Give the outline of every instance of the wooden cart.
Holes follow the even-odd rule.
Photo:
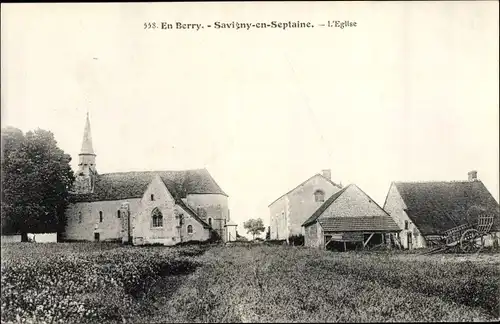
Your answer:
[[[471,214],[471,209],[469,209],[467,215],[468,222],[466,223],[455,227],[443,232],[445,238],[444,239],[443,245],[424,254],[441,252],[452,249],[456,251],[460,250],[465,253],[470,253],[479,252],[484,246],[485,240],[485,236],[491,232],[494,217],[485,213],[481,208],[477,219],[472,219]]]

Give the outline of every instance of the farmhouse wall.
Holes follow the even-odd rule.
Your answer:
[[[286,239],[287,228],[286,223],[285,207],[286,203],[285,196],[283,196],[269,207],[270,211],[270,230],[271,236],[269,237],[273,240]]]
[[[323,231],[321,227],[317,222],[313,224],[306,227],[305,228],[304,245],[307,247],[314,247],[318,248],[323,246]]]
[[[311,216],[324,202],[316,202],[314,193],[318,190],[323,191],[325,201],[340,189],[322,176],[316,175],[276,201],[269,206],[270,214],[270,225],[271,239],[286,239],[287,235],[296,235],[301,234],[305,235],[305,229],[301,227],[305,220]]]
[[[391,184],[383,209],[391,216],[396,223],[402,230],[399,234],[400,240],[402,245],[404,249],[415,248],[421,248],[426,247],[425,239],[416,226],[410,219],[405,211],[407,207],[404,202],[399,193],[395,185]],[[412,237],[412,246],[408,246],[408,232]],[[408,223],[408,229],[405,229],[405,221],[409,222]]]
[[[319,175],[317,175],[293,191],[288,195],[289,199],[289,219],[290,235],[301,234],[301,226],[324,202],[316,202],[314,193],[318,190],[324,191],[324,200],[326,200],[341,189],[332,184],[330,181]]]
[[[131,214],[135,214],[139,210],[140,202],[140,198],[133,198],[135,199],[86,202],[82,202],[70,204],[66,211],[67,222],[65,234],[65,239],[76,240],[84,240],[93,241],[95,232],[100,233],[100,240],[120,239],[121,235],[121,220],[118,216],[118,212],[123,202],[129,202]],[[103,223],[99,222],[100,218],[99,211],[103,214]]]

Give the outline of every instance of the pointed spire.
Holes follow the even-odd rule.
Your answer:
[[[84,133],[82,145],[80,154],[90,154],[95,155],[94,150],[93,151],[92,139],[90,125],[89,113],[87,112],[86,122],[84,130]]]

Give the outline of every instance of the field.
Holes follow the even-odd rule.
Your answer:
[[[396,253],[335,253],[304,248],[255,244],[170,247],[132,247],[109,244],[75,243],[43,244],[20,243],[2,245],[2,274],[1,323],[20,322],[35,323],[144,323],[185,322],[277,322],[444,321],[493,321],[499,318],[500,256],[492,254],[478,257],[447,255],[424,256]]]

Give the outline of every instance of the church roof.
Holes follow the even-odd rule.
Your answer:
[[[491,194],[482,182],[478,181],[451,181],[447,182],[443,181],[427,182],[393,182],[397,189],[407,208],[406,213],[412,221],[424,235],[435,234],[439,234],[454,227],[467,223],[468,212],[471,207],[475,206],[487,213],[494,216],[493,230],[500,228],[499,205]]]
[[[72,202],[83,202],[113,200],[120,200],[134,198],[141,198],[156,174],[159,175],[162,180],[171,194],[177,199],[184,198],[189,194],[218,194],[227,195],[214,180],[206,169],[195,169],[194,170],[168,171],[125,172],[101,174],[97,175],[95,180],[94,191],[92,194],[73,194],[71,197]]]

